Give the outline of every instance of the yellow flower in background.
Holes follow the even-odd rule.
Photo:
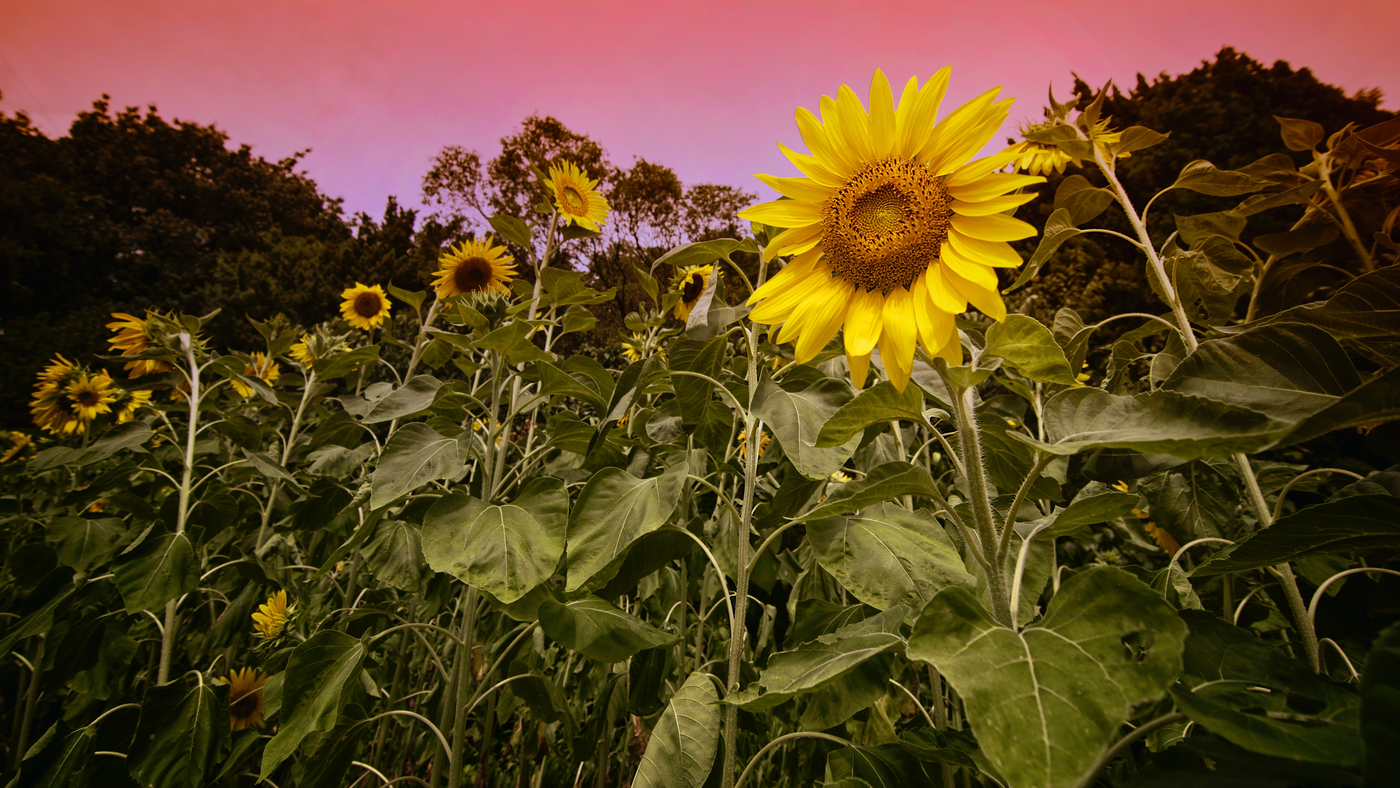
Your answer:
[[[231,730],[236,731],[252,728],[261,730],[264,726],[263,711],[263,689],[269,677],[261,674],[255,668],[245,668],[231,672],[225,680],[229,687],[229,707]]]
[[[289,351],[289,356],[295,361],[305,366],[311,366],[315,359],[309,348],[309,343],[311,338],[311,334],[303,334],[298,342],[292,345]]]
[[[1147,520],[1143,522],[1143,528],[1159,547],[1170,556],[1175,556],[1180,549],[1180,546],[1171,534],[1151,520]]]
[[[761,458],[766,449],[771,443],[771,436],[765,431],[760,431],[758,456]],[[746,431],[740,431],[737,441],[741,458],[747,459],[747,436]]]
[[[142,390],[123,391],[119,390],[117,398],[114,402],[116,417],[116,423],[123,424],[133,420],[135,412],[142,407],[148,407],[152,395],[152,391]]]
[[[572,162],[566,161],[549,166],[549,184],[554,196],[556,210],[567,224],[574,224],[599,233],[609,211],[608,201],[597,191],[598,182],[589,178]]]
[[[797,124],[811,155],[780,147],[804,177],[757,176],[787,199],[757,205],[740,212],[740,217],[786,230],[773,239],[763,256],[792,255],[794,260],[750,297],[753,322],[783,326],[775,341],[795,343],[796,362],[807,363],[844,327],[845,350],[855,384],[864,385],[872,351],[878,347],[889,378],[900,391],[907,387],[917,340],[929,354],[960,364],[962,355],[953,317],[972,305],[996,321],[1006,317],[995,268],[1020,266],[1023,261],[1007,242],[1034,236],[1034,227],[1004,214],[1036,196],[1011,192],[1045,179],[998,171],[1015,160],[1008,151],[972,162],[972,157],[998,133],[1013,100],[997,100],[998,87],[972,100],[934,124],[950,75],[946,67],[920,87],[916,77],[907,81],[896,109],[889,82],[879,70],[873,76],[869,111],[848,86],[841,86],[835,99],[822,96],[819,118],[807,109],[797,109]]]
[[[117,335],[107,340],[113,351],[120,351],[121,355],[136,355],[152,349],[151,330],[149,315],[145,319],[126,313],[117,312],[110,315],[117,320],[105,326]],[[128,372],[128,378],[134,379],[150,374],[163,373],[174,369],[169,363],[155,359],[141,359],[127,362],[124,367]]]
[[[673,292],[679,293],[681,297],[674,307],[674,316],[683,321],[687,321],[692,311],[708,286],[710,278],[714,273],[714,265],[704,265],[702,266],[688,266],[680,270],[673,278],[671,288]]]
[[[27,459],[25,455],[33,453],[34,443],[30,435],[17,431],[10,431],[7,436],[11,444],[0,456],[0,464]]]
[[[44,383],[57,384],[60,388],[65,386],[80,371],[78,365],[68,360],[60,354],[56,354],[55,358],[38,375],[38,385]]]
[[[368,331],[382,324],[390,312],[390,301],[380,285],[368,286],[356,282],[355,286],[344,290],[341,295],[344,300],[339,307],[344,318],[352,327]]]
[[[622,340],[621,345],[623,357],[630,362],[635,362],[641,360],[645,341],[645,337],[640,333],[636,332],[632,332],[631,338]]]
[[[440,268],[433,283],[439,300],[466,293],[491,292],[508,293],[507,285],[517,274],[517,267],[512,256],[507,255],[505,246],[492,246],[492,236],[487,236],[483,239],[463,242],[443,253],[439,259]]]
[[[280,590],[266,600],[265,604],[260,605],[258,611],[252,614],[256,634],[267,640],[274,640],[282,635],[288,623],[288,613],[287,596],[285,590]]]
[[[91,375],[82,375],[67,386],[65,393],[71,402],[71,408],[79,420],[85,423],[90,422],[99,415],[112,412],[109,405],[117,399],[117,391],[111,386],[111,379],[104,371]]]
[[[1054,145],[1024,140],[1007,149],[1007,153],[1015,153],[1015,168],[1024,171],[1030,175],[1048,175],[1052,172],[1063,173],[1069,163],[1081,167],[1082,162]],[[1096,123],[1090,137],[1106,160],[1111,157],[1106,146],[1116,144],[1121,141],[1121,132],[1109,131],[1107,127],[1109,119],[1105,118]],[[1029,127],[1026,132],[1048,128],[1050,124],[1041,124]],[[1118,158],[1127,158],[1131,154],[1119,153]]]
[[[243,376],[259,378],[270,385],[280,377],[280,367],[275,361],[271,360],[262,352],[253,352],[252,357],[252,363],[245,365]],[[237,379],[230,379],[230,384],[241,397],[248,398],[253,394],[253,388],[247,384]]]
[[[852,481],[852,477],[842,471],[838,470],[829,475],[829,484],[843,484]]]

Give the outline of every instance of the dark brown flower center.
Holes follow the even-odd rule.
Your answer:
[[[236,718],[245,719],[250,717],[257,713],[261,704],[261,690],[251,691],[236,699],[231,700],[230,707],[230,714]]]
[[[475,292],[484,291],[491,281],[492,267],[490,262],[481,257],[470,257],[457,263],[453,275],[453,281],[457,290],[461,292]]]
[[[354,311],[359,316],[366,319],[375,317],[379,314],[382,308],[382,300],[378,294],[372,291],[365,291],[357,295],[354,301],[353,306]]]
[[[77,396],[77,400],[79,404],[85,407],[92,407],[98,405],[101,399],[99,393],[94,390],[88,389],[83,389],[78,392]]]
[[[573,215],[586,215],[588,206],[588,201],[585,195],[577,188],[571,185],[565,185],[560,190],[560,200],[566,212]]]
[[[682,287],[681,292],[683,303],[695,303],[704,291],[706,284],[705,279],[703,274],[699,272],[694,272],[686,281]]]
[[[925,165],[899,157],[891,157],[862,168],[828,200],[823,210],[822,251],[834,274],[867,291],[878,289],[887,294],[895,287],[908,287],[937,258],[948,236],[951,196],[940,178],[934,176]]]

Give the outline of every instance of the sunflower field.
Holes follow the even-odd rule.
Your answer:
[[[481,786],[791,787],[1395,786],[1400,778],[1400,431],[1400,118],[1363,128],[1279,117],[1278,152],[1235,170],[1192,160],[1158,193],[1132,193],[1117,176],[1123,159],[1150,157],[1171,130],[1119,125],[1103,111],[1107,95],[1059,104],[1004,151],[984,155],[1011,111],[996,89],[949,107],[947,70],[898,86],[876,71],[866,97],[845,86],[796,114],[799,141],[781,149],[797,172],[759,178],[782,197],[744,209],[752,237],[684,243],[632,273],[647,297],[610,353],[567,353],[616,291],[594,289],[566,261],[570,245],[598,235],[612,209],[598,182],[567,160],[534,169],[534,213],[490,217],[493,233],[447,247],[426,290],[347,281],[338,319],[303,331],[282,320],[253,323],[264,344],[250,353],[212,347],[204,315],[114,313],[106,357],[56,358],[37,374],[30,408],[36,430],[5,434],[0,474],[4,553],[0,712],[6,786]],[[1035,278],[1084,238],[1126,249],[1157,303],[1094,320],[1053,304],[1051,322],[1030,316]],[[1286,230],[1242,240],[1244,229],[1277,211],[1293,218]],[[1209,213],[1170,214],[1181,193],[1212,201]],[[1023,217],[1040,205],[1044,232]]]

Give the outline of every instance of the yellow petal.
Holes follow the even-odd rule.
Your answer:
[[[957,253],[968,260],[992,267],[1019,267],[1023,262],[1019,254],[1005,242],[992,242],[973,238],[957,233],[951,233],[949,239]]]
[[[848,354],[868,356],[876,345],[881,331],[884,296],[878,290],[866,292],[858,287],[848,310],[844,329],[844,344]]]
[[[833,189],[817,183],[808,178],[779,177],[762,174],[754,176],[768,186],[781,194],[794,200],[820,204],[829,199],[833,193]]]
[[[858,390],[863,388],[867,379],[870,362],[870,354],[858,356],[853,356],[848,351],[846,356],[851,375],[853,385]]]
[[[796,111],[797,124],[804,141],[820,163],[834,173],[844,178],[849,178],[854,172],[849,163],[836,150],[840,145],[840,139],[832,139],[827,129],[823,127],[820,120],[807,109],[799,107]]]
[[[992,104],[978,121],[962,131],[957,136],[943,140],[944,150],[942,157],[930,162],[930,169],[940,176],[946,175],[965,166],[974,155],[988,144],[1005,122],[1014,99],[1008,99]]]
[[[968,131],[981,123],[984,115],[994,102],[1000,87],[988,91],[964,104],[951,113],[934,128],[926,143],[921,148],[918,154],[919,160],[929,164],[931,168],[937,168],[945,163],[946,155]]]
[[[847,86],[842,84],[838,91],[836,102],[841,134],[848,147],[856,153],[860,164],[868,163],[875,160],[869,134],[869,118],[857,95]]]
[[[1000,153],[970,162],[959,168],[945,180],[945,186],[950,187],[970,185],[1015,161],[1018,155],[1014,148],[1008,148]]]
[[[815,293],[809,301],[800,306],[793,318],[799,322],[800,334],[794,348],[796,363],[805,363],[815,357],[835,335],[844,321],[854,288],[841,279],[830,279],[819,292]]]
[[[937,351],[942,334],[940,327],[943,322],[951,323],[951,316],[934,306],[929,296],[925,274],[916,277],[911,292],[915,322],[919,339],[930,356]]]
[[[798,267],[791,265],[758,289],[750,298],[749,303],[759,301],[749,316],[753,322],[771,324],[783,321],[817,288],[830,278],[830,272],[823,266]]]
[[[973,202],[980,201],[1003,195],[1016,189],[1045,182],[1045,177],[1010,173],[993,173],[969,185],[948,188],[951,195],[957,200]]]
[[[814,157],[809,155],[796,153],[781,143],[777,143],[786,157],[806,176],[819,184],[833,188],[838,188],[845,185],[846,179],[836,174],[822,164]]]
[[[1033,226],[1023,221],[1001,214],[982,216],[966,216],[955,214],[951,217],[952,230],[971,238],[987,241],[1009,242],[1034,236],[1037,232]]]
[[[898,391],[902,392],[906,389],[912,368],[912,356],[908,359],[903,359],[899,350],[893,346],[893,338],[886,334],[882,334],[879,346],[882,361],[885,371],[891,382]]]
[[[967,300],[944,276],[945,267],[940,263],[929,266],[926,275],[928,290],[931,302],[940,310],[955,315],[966,311]]]
[[[943,273],[949,283],[981,312],[999,322],[1004,321],[1006,314],[1005,306],[999,293],[994,289],[985,288],[960,276],[954,271],[945,268]]]
[[[919,96],[918,81],[917,76],[911,76],[905,84],[895,112],[895,146],[893,152],[900,155],[904,155],[905,147],[906,131]]]
[[[895,119],[891,86],[882,71],[877,69],[872,79],[870,97],[869,131],[871,148],[875,159],[884,159],[892,152],[895,142]]]
[[[821,119],[827,131],[828,138],[831,142],[835,153],[846,163],[847,170],[852,173],[859,169],[864,163],[855,149],[846,143],[845,137],[842,131],[842,118],[836,99],[823,94],[820,101]]]
[[[961,340],[954,328],[951,338],[937,351],[936,357],[945,359],[950,366],[958,366],[962,364],[963,358]]]
[[[821,222],[822,217],[821,205],[795,200],[778,200],[753,206],[739,212],[738,217],[745,219],[783,228],[804,227]]]
[[[769,245],[763,251],[763,261],[769,261],[779,255],[797,255],[809,251],[822,239],[822,224],[818,223],[804,227],[788,229],[773,238]]]
[[[898,390],[903,391],[911,370],[917,335],[912,294],[903,287],[895,287],[885,299],[883,310],[883,327],[878,344],[886,370]]]
[[[1037,194],[1033,192],[1025,192],[994,197],[987,200],[975,202],[969,202],[954,200],[950,206],[955,213],[965,216],[983,216],[1001,213],[1020,206],[1036,198]]]
[[[913,157],[924,147],[932,133],[938,110],[946,91],[951,71],[949,67],[944,67],[925,83],[910,111],[907,124],[900,129],[899,151],[906,156]]]
[[[999,286],[996,274],[991,268],[979,264],[960,255],[951,244],[945,243],[942,248],[940,258],[945,266],[963,278],[983,287],[996,290]]]

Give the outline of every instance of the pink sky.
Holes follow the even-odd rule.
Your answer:
[[[784,2],[715,0],[692,4],[629,0],[512,3],[322,0],[0,0],[0,110],[26,110],[50,137],[63,133],[75,114],[105,91],[115,106],[157,104],[163,116],[216,124],[269,160],[311,147],[304,167],[328,195],[345,197],[347,209],[380,215],[387,194],[417,206],[421,176],[440,147],[455,143],[494,156],[500,140],[531,112],[550,114],[602,143],[618,165],[638,156],[672,167],[685,183],[722,181],[765,193],[751,173],[796,174],[773,142],[801,145],[792,117],[795,106],[812,107],[844,81],[864,96],[876,66],[897,83],[952,65],[950,100],[960,102],[998,84],[1018,100],[1007,127],[1039,117],[1048,82],[1065,89],[1074,70],[1093,85],[1111,79],[1130,86],[1138,73],[1187,72],[1228,44],[1267,64],[1282,58],[1350,91],[1380,86],[1388,109],[1400,108],[1400,53],[1379,31],[1400,30],[1400,2],[1294,2],[1290,0],[1144,3],[1067,0],[980,2]]]

